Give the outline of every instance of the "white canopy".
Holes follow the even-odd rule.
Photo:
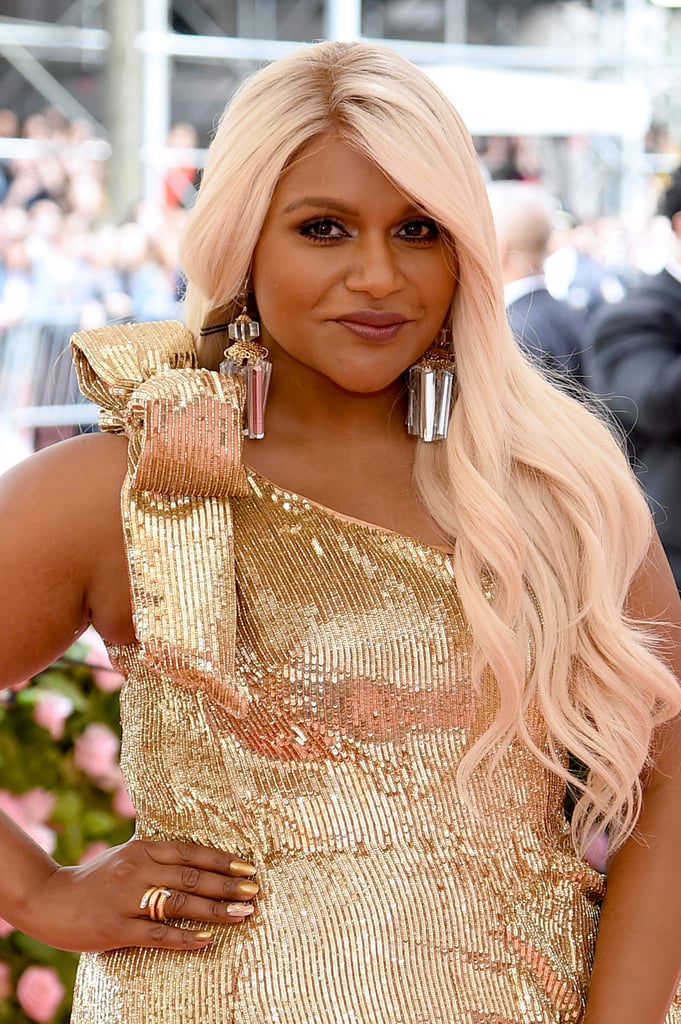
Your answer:
[[[616,135],[632,138],[641,138],[649,127],[651,116],[651,102],[644,86],[631,82],[603,82],[552,74],[443,66],[429,66],[424,69],[456,107],[471,133],[477,135]]]

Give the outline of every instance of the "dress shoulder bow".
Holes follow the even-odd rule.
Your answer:
[[[100,406],[100,428],[128,435],[129,466],[122,492],[122,512],[132,591],[134,624],[144,663],[186,685],[201,687],[235,715],[245,714],[248,693],[235,676],[236,598],[233,526],[230,499],[247,493],[247,479],[241,462],[243,402],[242,382],[226,375],[198,368],[193,336],[181,323],[173,321],[119,325],[75,333],[70,344],[81,391]]]

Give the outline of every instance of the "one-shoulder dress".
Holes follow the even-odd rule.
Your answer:
[[[228,538],[215,531],[215,521],[177,495],[166,501],[147,489],[144,509],[122,498],[134,593],[180,618],[220,602],[222,546],[227,545],[234,599],[233,659],[227,697],[199,680],[212,669],[209,630],[193,638],[197,658],[150,657],[144,642],[110,648],[111,659],[126,677],[121,699],[123,733],[122,766],[142,838],[184,838],[231,851],[257,864],[260,887],[253,916],[236,925],[213,925],[213,943],[199,952],[127,949],[81,957],[72,1024],[578,1024],[584,1011],[604,878],[573,853],[564,812],[564,786],[520,744],[512,744],[491,780],[482,771],[473,778],[474,801],[462,801],[456,783],[457,767],[495,712],[494,686],[475,692],[470,680],[471,633],[458,595],[451,554],[341,514],[290,492],[242,466],[238,494],[229,496]],[[209,569],[190,546],[198,529]],[[186,543],[192,558],[178,570],[178,547]],[[531,723],[537,743],[545,743],[540,716]],[[140,612],[137,621],[145,637],[154,626]]]

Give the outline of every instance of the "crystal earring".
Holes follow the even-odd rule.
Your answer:
[[[219,366],[220,372],[241,378],[246,383],[244,436],[254,439],[264,438],[264,416],[273,364],[267,359],[268,351],[258,340],[261,326],[248,315],[246,305],[246,296],[245,291],[240,294],[239,301],[242,306],[241,312],[233,321],[201,329],[201,336],[227,331],[229,339],[234,342],[224,352],[224,357]]]
[[[455,376],[455,367],[450,341],[450,332],[442,329],[435,340],[417,363],[410,367],[408,374],[408,412],[406,424],[408,433],[426,442],[442,440],[446,439],[449,426]]]

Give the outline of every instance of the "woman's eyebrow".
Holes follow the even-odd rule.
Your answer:
[[[288,213],[305,206],[317,207],[318,208],[322,207],[328,209],[347,214],[357,212],[338,200],[326,197],[310,196],[306,196],[294,201],[287,205],[283,212]]]
[[[285,214],[307,206],[317,208],[321,208],[348,215],[357,215],[358,211],[352,207],[335,198],[319,196],[306,196],[293,201],[286,206],[283,211]],[[409,202],[405,202],[404,212],[400,215],[408,216],[415,212],[418,214],[422,214],[421,208]]]

